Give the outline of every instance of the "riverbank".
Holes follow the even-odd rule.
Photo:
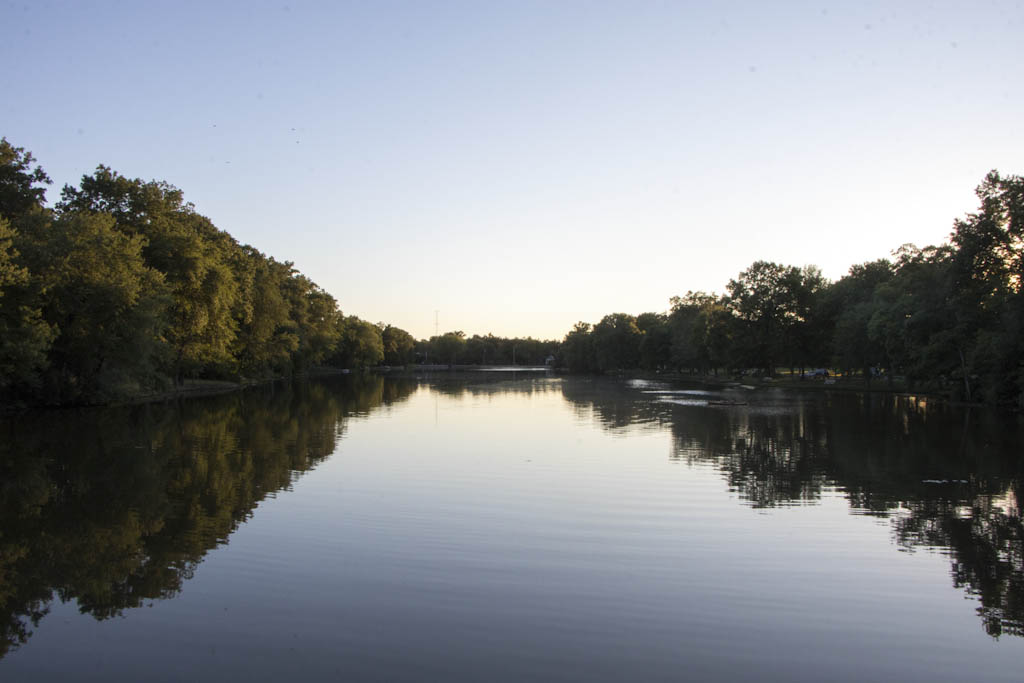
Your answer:
[[[891,384],[882,377],[866,383],[863,378],[838,376],[809,378],[794,373],[768,377],[693,374],[632,371],[604,375],[625,380],[636,379],[655,381],[689,383],[711,388],[745,387],[753,389],[776,388],[804,391],[888,394],[896,396],[921,397],[943,401],[953,405],[982,407],[983,403],[958,401],[938,392],[914,391],[897,380]],[[88,405],[93,407],[139,405],[226,394],[285,380],[354,374],[361,371],[320,366],[296,375],[238,380],[188,379],[180,386],[164,390],[147,392]],[[458,372],[508,372],[570,374],[567,369],[544,366],[498,366],[424,364],[404,366],[378,366],[363,371],[401,376]],[[0,414],[14,414],[28,410],[52,408],[77,408],[83,405],[51,406],[10,405],[0,407]]]
[[[982,402],[957,400],[946,392],[909,387],[903,379],[896,379],[891,382],[886,378],[878,378],[868,381],[859,376],[804,377],[799,374],[781,374],[774,377],[715,375],[632,371],[610,374],[621,379],[638,379],[669,382],[691,383],[710,388],[744,387],[754,389],[777,388],[791,390],[819,392],[836,392],[870,394],[882,394],[905,397],[927,398],[934,401],[941,401],[955,406],[995,408],[1021,412],[1010,407],[987,404]],[[569,374],[563,368],[562,373]]]
[[[255,385],[278,380],[272,379],[257,381],[236,382],[225,380],[209,380],[187,379],[181,385],[172,389],[141,394],[110,402],[106,405],[134,405],[167,401],[182,398],[200,397],[233,392]]]
[[[342,375],[350,374],[351,370],[328,367],[314,367],[303,373],[258,379],[245,379],[238,381],[223,380],[189,379],[185,380],[183,385],[169,390],[148,393],[109,403],[108,405],[132,405],[166,401],[181,398],[191,398],[223,394],[285,380]]]
[[[166,389],[146,391],[117,397],[98,402],[49,405],[45,404],[13,403],[0,405],[0,415],[16,415],[27,411],[126,406],[166,402],[181,399],[198,398],[235,392],[276,382],[295,379],[332,376],[350,374],[349,370],[327,367],[315,367],[303,373],[283,376],[236,380],[186,379],[181,386]]]

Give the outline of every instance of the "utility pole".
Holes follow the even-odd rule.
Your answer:
[[[439,336],[439,329],[438,316],[439,312],[436,308],[435,311],[435,336]]]

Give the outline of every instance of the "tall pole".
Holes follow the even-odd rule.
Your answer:
[[[438,316],[439,312],[436,308],[435,311],[435,336],[439,336],[439,329]]]

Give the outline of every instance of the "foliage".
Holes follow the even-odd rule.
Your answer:
[[[467,344],[464,331],[452,331],[439,336],[431,337],[428,342],[429,348],[433,355],[434,362],[445,363],[451,365],[458,363],[460,356],[465,352]]]
[[[637,326],[635,317],[625,313],[613,313],[605,316],[593,329],[594,353],[597,369],[603,372],[613,371],[638,367],[640,355],[640,344],[643,334]]]
[[[498,337],[492,334],[486,336],[474,335],[466,340],[465,350],[461,355],[461,362],[467,364],[494,365],[515,365],[540,366],[545,364],[549,356],[555,355],[559,344],[554,341],[535,339],[531,337],[521,338]]]
[[[801,272],[798,268],[764,261],[757,261],[735,279],[729,281],[727,288],[730,296],[730,307],[739,322],[741,346],[736,350],[745,361],[743,365],[763,368],[769,375],[773,374],[776,366],[785,353],[787,339],[793,336],[794,329],[803,321],[799,299],[799,290],[802,284]]]
[[[44,320],[39,306],[40,298],[27,267],[22,262],[19,251],[13,246],[19,235],[1,215],[0,218],[0,398],[12,392],[19,392],[23,395],[38,387],[41,373],[49,364],[48,355],[56,330]]]
[[[597,365],[593,346],[592,325],[581,321],[576,323],[572,331],[567,334],[562,343],[560,352],[562,365],[573,372],[593,372],[597,370]]]
[[[245,246],[236,254],[233,267],[239,278],[240,305],[235,314],[238,321],[238,331],[235,341],[234,353],[242,373],[254,377],[270,376],[284,374],[290,370],[293,356],[299,349],[300,342],[298,326],[293,319],[290,304],[285,295],[286,282],[296,273],[289,262],[282,263],[267,257],[251,247]]]
[[[301,373],[324,363],[352,369],[419,362],[541,365],[553,356],[572,372],[666,371],[775,373],[778,367],[829,366],[870,378],[877,374],[901,378],[909,388],[943,393],[959,399],[1024,406],[1024,179],[991,171],[977,189],[980,209],[955,222],[948,244],[920,248],[905,244],[892,257],[852,267],[846,276],[830,284],[815,266],[799,267],[758,260],[728,282],[725,295],[693,291],[671,299],[669,312],[612,313],[593,325],[580,322],[560,342],[449,333],[418,341],[402,329],[343,316],[334,297],[292,266],[239,243],[186,202],[182,191],[169,183],[128,178],[101,164],[76,186],[65,186],[53,210],[43,205],[48,177],[30,153],[0,138],[0,402],[90,403],[196,378],[261,378]]]
[[[385,364],[391,366],[403,366],[412,362],[415,357],[415,339],[406,330],[389,325],[377,325],[380,329],[382,326],[381,335]]]
[[[141,388],[150,389],[154,361],[162,356],[168,297],[163,275],[145,264],[141,254],[144,240],[140,235],[129,236],[117,231],[111,215],[80,212],[62,216],[49,225],[45,247],[48,262],[36,265],[40,276],[47,286],[45,317],[58,332],[50,350],[51,384],[57,389],[59,402],[79,402],[137,392]]]
[[[0,141],[0,399],[9,402],[89,403],[151,390],[188,377],[259,378],[303,372],[337,354],[344,326],[335,299],[292,267],[238,242],[185,202],[183,192],[169,183],[128,178],[102,165],[75,186],[65,186],[53,211],[43,206],[43,186],[50,182],[31,154],[4,141]],[[370,346],[356,350],[361,365],[380,362],[379,335],[355,326],[348,341]]]
[[[356,316],[340,317],[337,326],[339,334],[339,341],[337,350],[331,360],[331,364],[340,367],[350,369],[362,369],[378,365],[384,360],[385,354],[381,331],[376,325],[360,319]]]
[[[45,198],[45,186],[52,182],[40,166],[32,167],[35,159],[30,152],[14,147],[4,138],[0,138],[0,216],[13,221],[37,207],[42,206]]]
[[[671,331],[668,316],[660,313],[647,312],[639,315],[636,320],[636,325],[642,336],[638,348],[639,366],[644,369],[654,371],[664,369],[671,363]]]
[[[732,333],[736,323],[728,307],[727,299],[708,293],[691,291],[681,297],[677,296],[671,298],[671,312],[668,318],[670,334],[670,362],[677,369],[698,369],[704,372],[714,371],[719,367],[726,365],[732,351]]]
[[[883,259],[855,266],[838,282],[828,282],[815,266],[798,267],[758,260],[727,283],[727,296],[696,292],[672,298],[669,314],[645,313],[636,318],[624,313],[610,314],[595,326],[579,322],[561,343],[560,362],[573,372],[605,372],[632,369],[712,373],[724,369],[774,374],[779,366],[797,369],[829,366],[870,379],[883,374],[890,383],[898,376],[908,388],[945,394],[956,399],[1024,406],[1024,179],[992,171],[977,189],[980,210],[956,221],[948,244],[920,248],[908,244],[897,249],[892,260]]]
[[[880,259],[873,262],[852,266],[846,276],[827,288],[819,307],[819,314],[825,321],[825,328],[831,332],[823,343],[831,348],[833,360],[840,368],[861,370],[866,378],[871,378],[871,368],[887,366],[885,350],[878,340],[869,335],[869,323],[875,312],[875,290],[893,278],[894,265],[886,259]]]
[[[303,371],[314,365],[321,363],[343,343],[342,316],[333,297],[304,276],[294,273],[283,284],[284,295],[290,306],[291,324],[296,331],[298,342],[297,348],[292,352],[292,361],[296,370]],[[370,336],[375,336],[375,360],[370,364],[377,364],[382,356],[378,332],[375,327]]]
[[[230,351],[235,341],[237,325],[233,312],[238,295],[238,283],[229,261],[231,251],[238,245],[205,217],[196,213],[192,205],[184,203],[182,191],[164,182],[131,180],[101,165],[92,176],[83,177],[80,188],[65,186],[57,209],[58,215],[65,216],[83,212],[104,213],[112,217],[118,229],[131,236],[139,235],[145,239],[144,257],[147,265],[163,274],[171,295],[166,336],[171,349],[169,370],[178,382],[186,374],[196,375],[208,368],[224,369],[231,365],[232,359]]]

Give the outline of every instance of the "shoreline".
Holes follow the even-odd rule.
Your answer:
[[[1011,406],[972,401],[955,400],[941,393],[926,390],[916,391],[900,385],[889,387],[885,378],[867,384],[861,379],[839,378],[829,385],[822,379],[804,379],[794,376],[784,376],[772,378],[760,377],[745,377],[740,379],[730,376],[721,376],[676,373],[628,372],[602,374],[586,373],[571,373],[564,368],[557,371],[559,375],[586,377],[605,377],[626,380],[644,380],[698,384],[706,387],[725,388],[745,386],[756,389],[777,389],[820,392],[829,392],[891,395],[904,398],[925,398],[935,401],[941,401],[951,406],[991,409],[1018,415],[1022,410]]]
[[[240,381],[200,379],[186,379],[182,386],[160,391],[153,391],[121,397],[104,402],[56,404],[16,404],[0,405],[0,417],[8,418],[19,414],[38,411],[45,412],[53,411],[136,406],[180,400],[228,394],[281,381],[350,374],[349,371],[335,368],[319,367],[305,372],[291,375],[258,379],[248,379]]]
[[[747,388],[871,394],[884,394],[906,398],[923,398],[940,401],[952,406],[993,409],[1018,415],[1021,411],[1012,407],[954,400],[938,393],[910,390],[905,387],[887,387],[884,378],[869,384],[860,379],[837,378],[831,384],[821,379],[803,379],[795,376],[742,378],[708,375],[693,375],[678,373],[622,372],[605,374],[587,373],[570,373],[567,369],[536,366],[522,366],[521,370],[512,366],[452,365],[429,364],[406,366],[381,366],[357,371],[327,367],[316,367],[300,374],[236,381],[227,380],[187,379],[181,387],[145,393],[98,403],[54,405],[16,405],[0,406],[0,416],[9,417],[23,412],[94,408],[135,406],[227,394],[282,381],[371,373],[383,376],[404,377],[414,376],[418,373],[439,374],[473,371],[540,373],[566,376],[689,383],[707,387],[725,388],[746,386]]]

